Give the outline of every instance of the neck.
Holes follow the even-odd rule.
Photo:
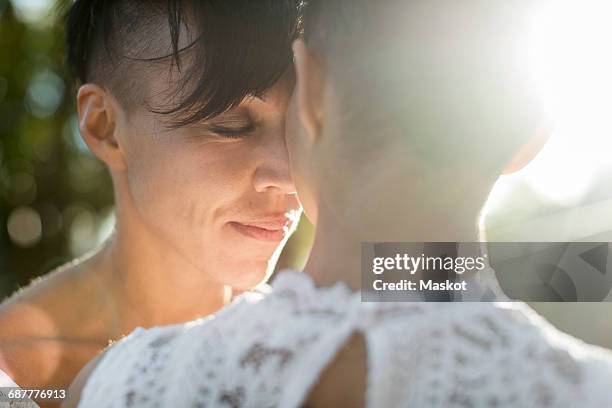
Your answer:
[[[365,208],[362,212],[353,213],[350,218],[342,217],[339,212],[324,208],[319,209],[315,239],[309,259],[305,267],[305,272],[311,276],[318,286],[327,286],[342,281],[355,291],[361,287],[361,242],[479,242],[478,226],[481,208],[485,198],[468,200],[463,196],[451,201],[459,204],[451,206],[432,205],[430,200],[415,201],[406,199],[397,201],[402,206],[380,204],[378,212]],[[443,200],[450,200],[447,195]]]
[[[99,280],[108,300],[114,305],[110,323],[110,332],[120,335],[127,333],[139,326],[146,327],[184,322],[210,314],[221,308],[229,300],[230,294],[228,288],[221,284],[210,279],[208,274],[193,265],[170,245],[161,239],[143,223],[135,212],[127,211],[118,206],[116,229],[114,233],[105,245],[100,256]]]

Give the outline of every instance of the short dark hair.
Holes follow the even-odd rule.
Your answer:
[[[544,115],[529,78],[528,65],[520,58],[524,57],[516,39],[524,37],[534,2],[527,0],[404,1],[398,0],[307,0],[303,15],[303,36],[310,49],[325,60],[327,83],[332,86],[342,108],[334,113],[334,119],[351,142],[342,146],[346,152],[348,145],[355,146],[355,150],[371,151],[388,139],[396,152],[401,145],[414,156],[436,168],[444,165],[484,164],[492,167],[504,165],[531,136]]]
[[[149,107],[153,112],[171,114],[173,126],[183,126],[213,117],[236,106],[246,97],[260,95],[276,83],[292,64],[291,44],[299,32],[300,0],[75,0],[67,11],[65,21],[67,64],[78,84],[93,82],[107,87],[126,108],[146,102],[145,85],[140,80],[144,76],[128,72],[144,63],[146,68],[169,62],[181,74],[173,88],[180,101],[167,109]],[[170,46],[158,47],[160,42],[168,41]],[[189,42],[185,43],[185,31],[189,34]]]

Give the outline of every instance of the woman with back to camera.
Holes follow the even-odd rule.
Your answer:
[[[286,0],[255,2],[244,0],[160,0],[143,2],[134,0],[78,0],[71,3],[66,22],[67,59],[80,87],[76,98],[80,132],[90,151],[107,165],[113,181],[116,204],[116,231],[100,249],[63,267],[8,298],[0,307],[0,377],[4,384],[32,388],[66,388],[79,370],[105,346],[140,326],[145,327],[182,322],[210,314],[228,302],[232,290],[246,291],[264,281],[292,228],[299,210],[288,168],[284,131],[285,113],[293,84],[291,43],[296,35],[298,1]]]

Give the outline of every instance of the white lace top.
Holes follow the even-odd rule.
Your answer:
[[[307,275],[290,271],[279,274],[269,295],[245,294],[215,316],[185,324],[136,331],[108,351],[84,387],[79,407],[298,407],[303,404],[321,372],[348,338],[356,331],[364,334],[367,350],[367,378],[366,405],[373,407],[612,407],[612,358],[609,352],[583,343],[558,331],[522,303],[361,303],[359,293],[352,293],[342,283],[328,288],[316,288]]]

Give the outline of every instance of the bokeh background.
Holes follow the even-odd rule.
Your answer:
[[[102,164],[91,155],[78,134],[74,105],[74,91],[64,69],[63,34],[57,11],[63,1],[45,0],[0,0],[0,300],[56,267],[93,249],[102,242],[112,230],[114,220],[110,180]],[[504,177],[497,185],[486,208],[485,226],[488,239],[494,241],[568,241],[572,240],[611,241],[612,221],[612,125],[612,81],[609,77],[612,65],[608,43],[612,33],[608,23],[612,9],[601,1],[597,9],[591,2],[569,1],[574,5],[554,10],[540,27],[546,29],[535,44],[542,86],[557,122],[555,134],[536,161],[516,175]],[[537,303],[532,305],[559,327],[590,342],[612,347],[612,303],[574,304]],[[313,229],[307,222],[303,222],[280,259],[280,267],[301,265],[307,255]]]
[[[60,25],[55,24],[54,2],[40,0],[16,1],[0,0],[0,218],[2,225],[0,232],[0,296],[5,296],[19,286],[84,252],[100,241],[111,223],[112,199],[109,180],[102,165],[88,153],[78,134],[71,85],[66,79],[63,61],[63,33]]]

